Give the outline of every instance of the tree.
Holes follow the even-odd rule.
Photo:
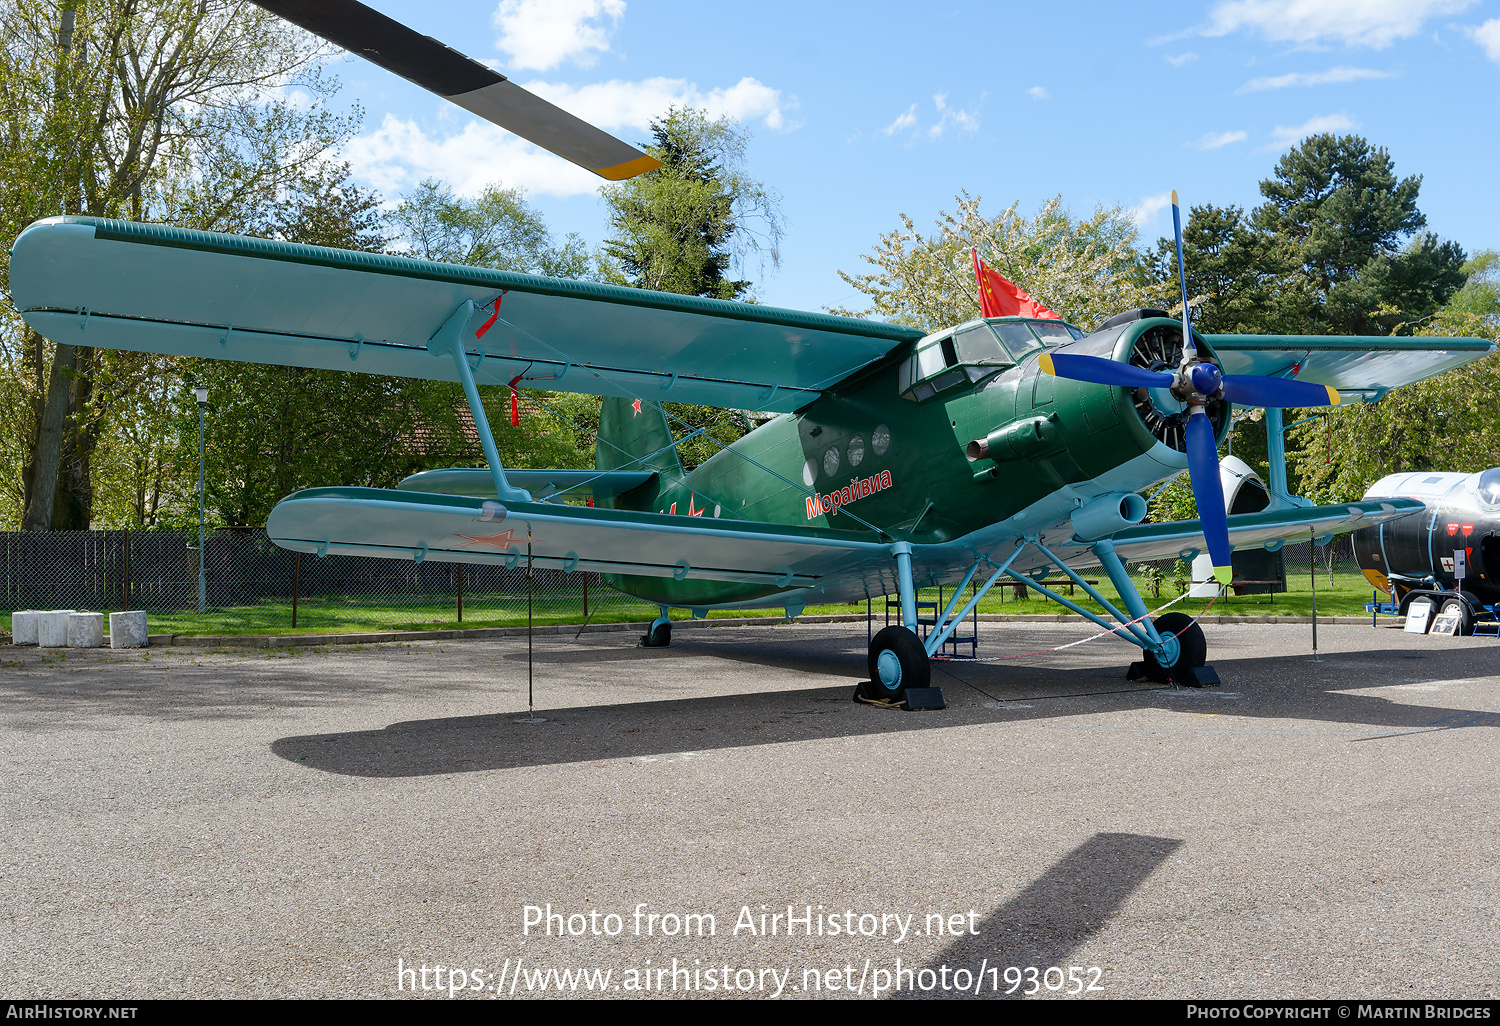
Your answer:
[[[334,87],[311,70],[317,49],[307,36],[260,8],[230,0],[14,0],[0,12],[0,208],[0,227],[9,239],[34,218],[63,213],[166,220],[191,227],[237,229],[348,132],[355,121],[332,116],[323,103]],[[4,325],[4,357],[31,399],[21,409],[31,422],[23,452],[24,528],[87,527],[93,506],[90,463],[112,405],[141,379],[141,360],[133,355],[51,345],[14,320]]]
[[[1500,354],[1494,354],[1434,378],[1393,391],[1378,402],[1335,409],[1296,432],[1296,446],[1289,453],[1305,493],[1321,502],[1355,501],[1378,479],[1394,472],[1431,470],[1477,472],[1500,464]],[[1462,267],[1469,279],[1448,305],[1415,331],[1416,335],[1493,337],[1500,328],[1500,254],[1486,249]]]
[[[448,186],[431,178],[421,183],[389,216],[390,224],[409,255],[420,259],[571,279],[598,279],[601,275],[599,255],[590,253],[580,237],[572,234],[560,245],[555,243],[540,214],[526,202],[523,191],[491,185],[473,202],[455,197]]]
[[[749,134],[728,118],[711,119],[704,111],[674,108],[650,125],[654,141],[642,147],[664,165],[650,173],[604,188],[614,237],[605,242],[606,253],[622,265],[627,282],[639,288],[732,300],[748,295],[752,282],[731,279],[728,274],[752,252],[764,253],[774,265],[779,263],[779,245],[784,229],[777,195],[746,174],[743,167]]]
[[[980,213],[981,199],[960,192],[955,213],[939,212],[935,234],[923,238],[910,217],[902,213],[902,229],[882,235],[874,251],[861,257],[878,271],[854,276],[840,271],[842,279],[874,300],[867,310],[832,310],[846,316],[876,316],[925,330],[934,330],[979,316],[980,310],[970,251],[978,248],[980,259],[1073,323],[1089,328],[1122,309],[1150,305],[1147,269],[1135,247],[1137,229],[1123,208],[1099,208],[1088,220],[1074,220],[1057,196],[1030,219],[1017,215],[1015,204],[991,220]]]
[[[1417,206],[1421,176],[1398,179],[1389,153],[1358,136],[1325,134],[1308,137],[1282,157],[1259,189],[1267,201],[1247,217],[1240,208],[1193,207],[1183,235],[1190,298],[1198,308],[1199,326],[1210,332],[1319,334],[1388,334],[1431,316],[1465,281],[1463,251],[1457,244],[1422,231],[1427,222]],[[1178,296],[1174,242],[1159,239],[1153,264],[1162,295]]]

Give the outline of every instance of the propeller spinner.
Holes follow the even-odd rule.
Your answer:
[[[1231,554],[1213,424],[1205,410],[1206,402],[1215,398],[1246,406],[1293,408],[1337,405],[1340,396],[1335,389],[1311,383],[1253,375],[1224,375],[1211,358],[1200,354],[1191,332],[1184,267],[1180,214],[1175,190],[1171,197],[1183,310],[1183,333],[1181,357],[1176,370],[1153,370],[1094,356],[1054,353],[1039,356],[1039,365],[1044,372],[1069,379],[1134,388],[1165,389],[1188,409],[1185,436],[1190,478],[1216,579],[1227,585],[1232,576]]]
[[[660,167],[661,162],[514,84],[502,75],[430,37],[425,36],[355,0],[253,0],[259,6],[442,97],[475,114],[611,181],[627,179]]]

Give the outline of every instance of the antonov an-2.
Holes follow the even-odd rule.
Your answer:
[[[929,334],[893,324],[81,216],[40,220],[23,231],[11,250],[11,297],[26,322],[46,337],[68,344],[461,382],[480,434],[489,467],[419,473],[396,489],[312,488],[283,499],[266,524],[275,543],[301,552],[515,565],[529,551],[538,566],[603,572],[614,586],[662,606],[648,639],[669,640],[668,609],[787,608],[899,594],[902,623],[877,633],[867,655],[873,693],[891,698],[929,682],[929,658],[992,585],[1007,576],[1027,583],[1142,648],[1142,669],[1164,682],[1202,683],[1204,634],[1188,616],[1171,612],[1152,621],[1124,561],[1209,554],[1222,577],[1231,547],[1278,546],[1289,538],[1326,537],[1420,511],[1422,503],[1402,497],[1314,508],[1286,493],[1279,409],[1367,398],[1475,360],[1494,348],[1486,339],[1204,336],[1158,311],[1127,311],[1089,332],[1057,320],[990,317]],[[274,0],[265,6],[596,171],[617,178],[656,166],[652,159],[543,103],[492,71],[349,0]],[[595,471],[505,471],[487,424],[477,387],[511,385],[604,395]],[[1263,512],[1225,518],[1216,455],[1234,404],[1266,407],[1273,503]],[[686,433],[663,412],[663,401],[772,412],[776,417],[684,475],[675,447]],[[1145,525],[1142,492],[1188,468],[1206,520]],[[916,588],[939,583],[956,587],[925,641],[917,634]],[[1118,621],[1111,623],[1030,578],[1063,572]],[[1075,568],[1098,564],[1120,593],[1122,610],[1082,579]]]

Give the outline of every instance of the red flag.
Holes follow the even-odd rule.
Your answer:
[[[981,308],[981,317],[1021,316],[1038,318],[1061,319],[1060,315],[1033,299],[1030,295],[996,272],[986,266],[977,256],[977,248],[971,251],[975,271]]]

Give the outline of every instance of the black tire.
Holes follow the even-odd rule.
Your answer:
[[[1180,649],[1178,659],[1169,668],[1159,664],[1154,654],[1150,652],[1143,652],[1143,660],[1151,678],[1167,684],[1173,680],[1173,669],[1194,668],[1204,666],[1206,661],[1206,640],[1200,625],[1195,622],[1192,617],[1182,613],[1168,613],[1156,619],[1153,624],[1159,635],[1173,634],[1177,636]]]
[[[642,636],[641,643],[642,647],[668,647],[671,643],[671,626],[670,621],[659,625],[649,633]]]
[[[870,681],[869,692],[880,699],[901,700],[908,688],[925,688],[930,686],[930,664],[922,643],[913,632],[902,626],[887,626],[876,634],[870,645],[867,662]],[[887,673],[882,676],[881,657],[887,654],[894,658],[886,660]]]
[[[1471,607],[1464,600],[1457,598],[1449,598],[1444,600],[1439,611],[1439,615],[1452,613],[1459,616],[1459,624],[1458,635],[1463,636],[1472,635],[1474,618]]]

